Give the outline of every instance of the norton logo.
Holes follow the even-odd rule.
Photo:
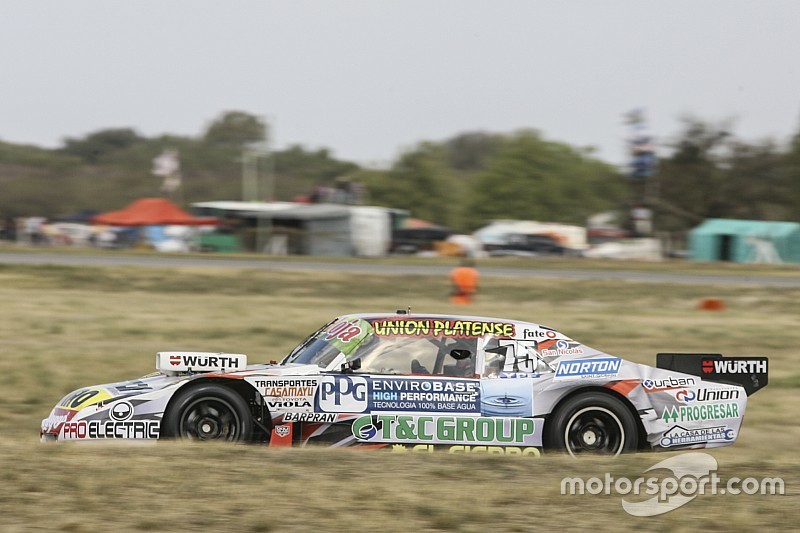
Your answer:
[[[180,365],[181,361],[181,356],[179,355],[170,355],[169,360],[170,364],[174,366]]]
[[[131,418],[133,414],[133,407],[129,402],[125,401],[121,401],[113,405],[110,411],[110,416],[113,420],[118,421],[123,421],[127,420]]]

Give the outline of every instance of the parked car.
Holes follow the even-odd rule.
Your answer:
[[[580,255],[580,251],[570,249],[562,245],[553,237],[548,235],[528,234],[508,234],[503,242],[493,243],[484,243],[484,250],[492,257],[511,256],[534,257],[543,256],[551,256]]]

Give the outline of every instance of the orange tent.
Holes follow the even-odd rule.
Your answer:
[[[91,218],[92,223],[97,224],[119,226],[168,225],[215,225],[219,222],[214,218],[195,217],[186,212],[165,198],[143,198],[135,201],[123,209],[100,214]]]

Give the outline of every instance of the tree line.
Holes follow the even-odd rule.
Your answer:
[[[258,159],[260,176],[270,175],[272,199],[285,201],[310,194],[315,187],[329,187],[346,181],[361,184],[368,195],[366,203],[410,210],[412,215],[461,231],[471,231],[494,219],[516,219],[585,224],[588,216],[603,211],[617,211],[624,216],[633,206],[644,205],[653,208],[656,230],[683,232],[709,217],[772,220],[800,220],[800,132],[784,144],[775,140],[747,141],[737,138],[731,121],[715,123],[692,117],[683,120],[681,131],[660,143],[657,172],[644,182],[631,179],[627,171],[594,158],[592,150],[554,141],[531,129],[504,134],[469,131],[440,142],[424,141],[403,152],[387,169],[372,169],[335,158],[328,149],[311,150],[297,144]],[[167,135],[149,138],[140,135],[132,128],[106,129],[78,138],[66,138],[61,148],[49,149],[0,141],[0,218],[36,215],[52,218],[83,210],[115,210],[138,198],[161,195],[162,178],[152,173],[153,159],[167,148],[179,152],[182,184],[178,201],[185,206],[198,201],[242,199],[242,150],[266,139],[268,124],[247,112],[231,111],[219,115],[199,137]]]

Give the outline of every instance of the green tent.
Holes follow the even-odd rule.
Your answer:
[[[717,219],[708,219],[689,233],[689,250],[691,259],[699,261],[728,261],[746,263],[800,263],[800,223],[788,222]]]

